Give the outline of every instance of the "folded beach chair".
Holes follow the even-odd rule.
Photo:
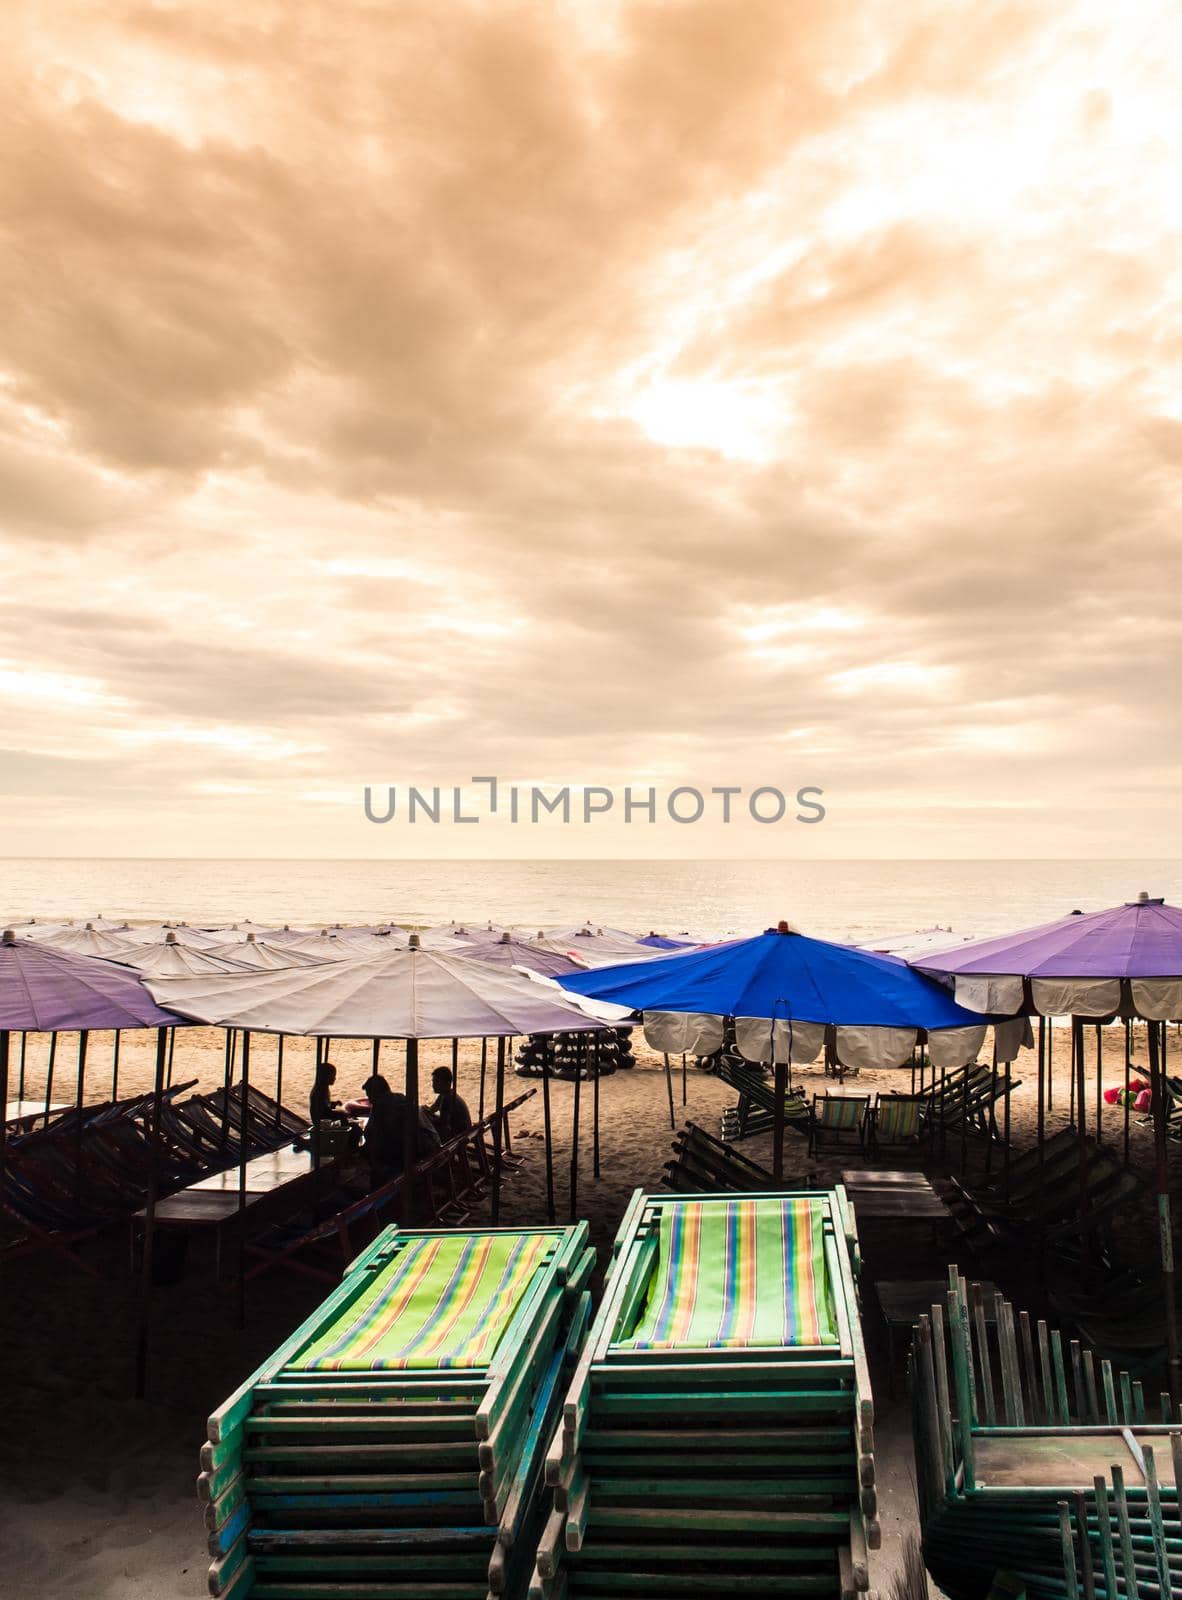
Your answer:
[[[738,1140],[770,1131],[774,1128],[775,1112],[774,1081],[760,1066],[745,1062],[736,1055],[719,1055],[714,1071],[717,1076],[740,1092],[737,1105],[722,1112],[722,1132],[727,1140]],[[810,1129],[810,1113],[801,1090],[789,1090],[784,1099],[784,1125],[807,1137]]]
[[[487,1594],[523,1594],[540,1526],[539,1483],[544,1449],[591,1309],[587,1282],[595,1262],[584,1223],[570,1228],[386,1231],[354,1263],[338,1289],[210,1419],[198,1488],[211,1544],[210,1592],[239,1600],[483,1600]]]
[[[866,1152],[870,1109],[870,1095],[814,1095],[809,1136],[809,1154],[814,1155],[825,1145],[839,1146],[856,1143],[862,1151]]]
[[[858,1318],[856,1289],[837,1192],[783,1192],[753,1196],[649,1196],[638,1190],[621,1226],[602,1304],[583,1348],[545,1464],[552,1500],[529,1590],[530,1600],[688,1595],[717,1597],[737,1585],[759,1595],[853,1596],[869,1587],[867,1550],[877,1544],[872,1404]]]
[[[1000,1561],[1012,1576],[1002,1594],[1024,1591],[1029,1600],[1062,1600],[1073,1595],[1115,1600],[1117,1596],[1172,1597],[1182,1592],[1182,1521],[1179,1516],[1178,1482],[1182,1474],[1182,1432],[1167,1395],[1149,1402],[1140,1383],[1049,1328],[995,1295],[988,1329],[979,1285],[967,1284],[952,1267],[948,1294],[918,1324],[910,1360],[919,1504],[927,1568],[950,1600],[977,1600],[989,1593]]]
[[[714,1192],[733,1191],[747,1193],[775,1188],[775,1180],[771,1173],[737,1152],[727,1143],[716,1139],[691,1121],[686,1123],[674,1138],[674,1157],[665,1164],[662,1182],[665,1187],[676,1192]]]

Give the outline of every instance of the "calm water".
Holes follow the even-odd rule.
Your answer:
[[[329,922],[397,921],[408,925],[487,919],[534,929],[547,925],[597,924],[716,937],[756,932],[783,916],[818,936],[847,939],[898,934],[938,924],[978,937],[1134,898],[1140,889],[1175,902],[1182,898],[1182,861],[1028,861],[638,862],[102,860],[0,860],[0,907],[6,924],[35,916],[45,920],[103,915],[116,919],[224,922],[250,917],[255,922],[317,927]]]

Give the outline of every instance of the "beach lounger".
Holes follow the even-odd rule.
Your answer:
[[[1000,1560],[1031,1600],[1059,1600],[1072,1594],[1105,1597],[1138,1593],[1127,1581],[1134,1570],[1142,1597],[1182,1593],[1182,1534],[1176,1484],[1182,1464],[1182,1435],[1167,1396],[1147,1397],[1140,1382],[1040,1321],[1036,1325],[997,1294],[988,1329],[978,1286],[968,1283],[952,1268],[948,1293],[918,1324],[910,1362],[918,1489],[927,1568],[951,1600],[976,1600],[989,1589]],[[1130,1559],[1120,1584],[1112,1582],[1123,1539]],[[1066,1574],[1073,1563],[1080,1586],[1072,1590]],[[1120,1493],[1109,1492],[1116,1466]]]
[[[528,1594],[531,1600],[679,1595],[720,1596],[737,1584],[758,1595],[855,1596],[869,1586],[867,1550],[878,1543],[873,1454],[873,1411],[858,1315],[856,1288],[838,1192],[793,1191],[744,1196],[651,1196],[637,1190],[620,1228],[602,1302],[583,1349],[546,1458],[546,1478],[552,1497]]]
[[[583,1223],[568,1228],[386,1231],[353,1263],[342,1283],[258,1371],[211,1416],[197,1485],[209,1537],[211,1595],[262,1600],[485,1600],[486,1594],[523,1595],[540,1527],[539,1487],[544,1447],[591,1308],[587,1283],[595,1262]]]
[[[870,1114],[870,1095],[832,1095],[814,1095],[809,1132],[809,1155],[814,1155],[825,1146],[841,1147],[853,1143],[866,1153]]]
[[[737,1140],[772,1131],[775,1119],[775,1103],[774,1080],[766,1074],[760,1066],[745,1062],[735,1055],[719,1055],[714,1069],[716,1075],[739,1092],[738,1105],[723,1112],[721,1131],[727,1140]],[[810,1128],[810,1113],[801,1090],[789,1090],[784,1099],[784,1127],[795,1130],[807,1138]]]
[[[772,1174],[736,1151],[727,1143],[716,1139],[691,1121],[686,1123],[674,1138],[674,1157],[665,1164],[662,1182],[665,1187],[676,1192],[714,1192],[731,1191],[747,1193],[776,1188]]]
[[[884,1149],[894,1153],[907,1148],[919,1150],[929,1137],[928,1118],[930,1103],[926,1095],[878,1094],[875,1099],[870,1118],[869,1137],[871,1147],[875,1154]]]

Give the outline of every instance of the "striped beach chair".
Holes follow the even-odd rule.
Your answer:
[[[759,1595],[854,1596],[869,1589],[868,1550],[878,1544],[873,1462],[873,1410],[858,1318],[856,1286],[839,1195],[809,1191],[753,1195],[649,1196],[638,1190],[621,1226],[603,1302],[583,1348],[545,1464],[552,1500],[529,1589],[530,1600],[607,1600],[608,1596],[718,1595],[737,1581]]]
[[[872,1110],[869,1130],[871,1146],[876,1153],[881,1149],[919,1148],[928,1133],[927,1118],[929,1100],[926,1095],[878,1094]]]
[[[812,1117],[809,1129],[809,1154],[814,1155],[824,1146],[829,1144],[840,1146],[855,1142],[865,1153],[870,1119],[870,1095],[834,1095],[826,1094],[813,1096]]]
[[[408,1231],[388,1229],[354,1262],[343,1282],[265,1364],[211,1416],[198,1487],[210,1540],[212,1595],[261,1600],[475,1600],[524,1590],[540,1525],[538,1486],[544,1449],[591,1309],[587,1282],[594,1265],[585,1223],[569,1228]]]

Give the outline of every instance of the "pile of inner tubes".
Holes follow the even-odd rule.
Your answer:
[[[572,1080],[577,1077],[583,1079],[608,1075],[619,1069],[631,1069],[634,1065],[631,1027],[621,1027],[594,1034],[583,1032],[569,1032],[530,1035],[517,1051],[514,1064],[516,1073],[524,1077],[541,1078],[547,1068],[552,1077]]]

